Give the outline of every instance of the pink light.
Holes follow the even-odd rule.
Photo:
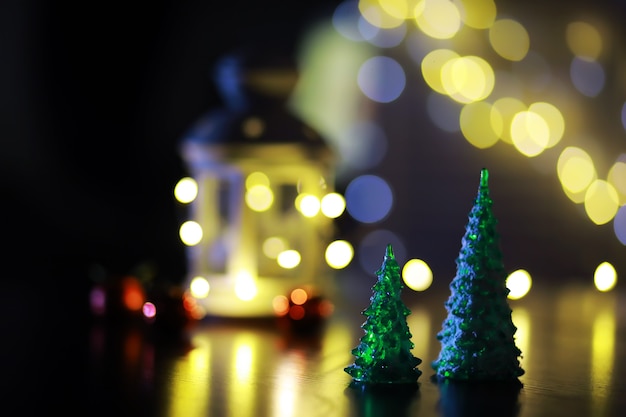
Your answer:
[[[103,288],[97,286],[92,289],[90,295],[90,303],[93,314],[102,315],[106,312],[106,294]]]
[[[142,310],[143,313],[146,318],[151,318],[155,317],[156,313],[156,307],[153,303],[149,302],[145,302],[143,305]]]

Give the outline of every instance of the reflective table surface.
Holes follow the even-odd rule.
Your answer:
[[[449,295],[448,289],[402,294],[412,313],[407,319],[415,346],[412,353],[423,360],[419,368],[423,372],[416,389],[394,386],[384,389],[356,389],[350,387],[350,376],[342,369],[353,361],[351,350],[363,335],[361,311],[369,304],[370,284],[364,284],[348,298],[336,300],[333,314],[319,327],[294,328],[272,319],[233,320],[212,318],[188,323],[178,331],[161,332],[142,324],[115,324],[90,320],[85,332],[68,343],[51,331],[35,332],[36,346],[19,345],[14,354],[36,358],[23,366],[18,364],[8,369],[22,370],[17,411],[35,408],[44,413],[55,411],[78,412],[83,415],[140,416],[223,416],[244,417],[277,416],[528,416],[623,416],[626,412],[626,296],[618,289],[603,294],[590,285],[577,284],[572,285],[534,286],[525,298],[509,301],[517,328],[516,343],[523,353],[521,387],[513,388],[504,384],[475,384],[435,383],[430,362],[437,357],[440,346],[435,337],[446,314],[444,303]],[[46,326],[61,326],[54,316],[41,320]],[[5,386],[15,385],[5,380]]]

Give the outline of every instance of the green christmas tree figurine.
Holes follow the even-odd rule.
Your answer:
[[[365,333],[360,340],[360,344],[351,351],[356,358],[354,363],[344,369],[357,383],[378,384],[405,384],[416,383],[422,372],[416,367],[423,361],[413,356],[411,352],[414,346],[411,340],[412,336],[407,325],[406,317],[411,313],[400,298],[403,287],[400,274],[400,269],[393,253],[392,246],[388,244],[382,266],[376,273],[378,279],[372,288],[373,294],[370,299],[371,303],[362,313],[367,318],[361,327]]]
[[[482,169],[479,190],[469,217],[459,256],[456,260],[457,272],[450,285],[451,294],[445,305],[448,314],[436,338],[442,343],[438,359],[431,364],[438,378],[471,381],[494,381],[515,380],[524,373],[519,361],[521,352],[515,345],[514,336],[516,329],[511,318],[512,312],[507,300],[506,273],[503,264],[499,244],[499,236],[496,230],[497,221],[492,212],[492,201],[489,194],[487,169]]]

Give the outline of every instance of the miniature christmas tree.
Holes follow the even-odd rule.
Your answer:
[[[376,273],[378,279],[372,288],[373,294],[370,299],[371,305],[361,313],[367,318],[361,327],[365,333],[357,347],[353,349],[352,353],[356,358],[353,364],[344,369],[356,382],[373,384],[410,383],[415,383],[421,374],[417,367],[423,360],[413,356],[411,352],[414,345],[410,340],[412,336],[407,325],[406,317],[411,313],[401,299],[401,292],[404,287],[401,280],[400,269],[393,253],[392,246],[388,244],[382,266]]]
[[[497,221],[492,212],[492,201],[489,194],[488,179],[488,170],[482,169],[479,190],[469,217],[459,256],[456,261],[457,267],[456,275],[450,284],[451,294],[445,305],[448,314],[437,337],[442,344],[438,359],[431,364],[438,377],[465,381],[514,380],[524,373],[518,358],[522,352],[515,346],[514,336],[516,329],[511,318],[511,310],[507,301],[506,273],[503,264],[499,244],[499,236],[496,230]]]

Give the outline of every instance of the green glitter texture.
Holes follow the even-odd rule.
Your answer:
[[[492,212],[492,201],[489,190],[487,169],[482,169],[479,190],[469,217],[459,256],[456,260],[457,272],[450,285],[451,294],[445,304],[448,314],[436,338],[442,343],[438,359],[432,362],[432,366],[438,377],[454,380],[479,381],[499,381],[515,379],[524,373],[519,361],[522,352],[515,345],[514,336],[517,329],[513,324],[507,298],[509,291],[506,285],[507,274],[503,265],[499,244],[499,236],[496,230],[497,221]]]
[[[401,278],[400,269],[393,253],[392,246],[388,244],[381,268],[376,273],[378,279],[372,288],[373,293],[369,307],[361,313],[367,318],[361,327],[365,332],[358,346],[351,351],[356,358],[354,363],[343,369],[357,382],[372,384],[415,383],[422,372],[416,367],[423,361],[412,355],[411,351],[415,345],[410,340],[412,336],[407,325],[406,317],[411,313],[401,299],[401,292],[404,287]]]

